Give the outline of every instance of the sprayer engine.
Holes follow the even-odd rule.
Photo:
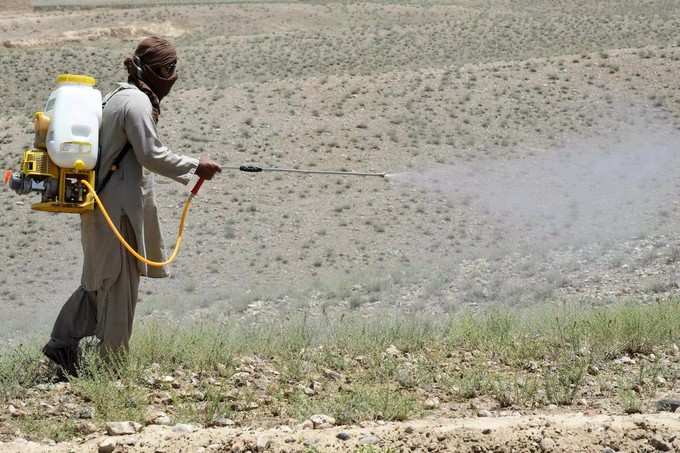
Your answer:
[[[51,160],[45,149],[25,149],[23,156],[20,172],[6,171],[4,181],[12,190],[21,195],[26,195],[37,191],[41,196],[40,202],[32,205],[33,209],[42,211],[55,212],[81,213],[93,209],[93,200],[78,181],[84,179],[94,185],[94,172],[86,170],[64,169],[57,167]]]

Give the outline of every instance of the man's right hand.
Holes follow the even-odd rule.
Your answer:
[[[196,169],[195,174],[201,178],[207,180],[211,180],[215,174],[221,172],[222,170],[220,165],[213,161],[203,157],[201,157],[199,161],[198,167]]]

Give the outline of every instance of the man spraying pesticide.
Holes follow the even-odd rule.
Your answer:
[[[79,213],[81,217],[81,238],[84,256],[81,284],[61,309],[43,353],[71,376],[77,373],[80,339],[95,334],[100,341],[100,351],[106,355],[127,350],[137,301],[140,276],[160,278],[168,276],[166,266],[175,257],[181,241],[181,231],[172,258],[163,261],[163,244],[154,196],[152,171],[186,185],[195,173],[200,179],[191,195],[195,195],[204,179],[210,180],[222,168],[213,161],[176,154],[163,145],[157,133],[156,124],[161,113],[160,104],[177,79],[177,52],[171,43],[159,37],[150,37],[141,41],[132,57],[125,59],[129,82],[121,84],[101,102],[101,95],[93,87],[95,80],[86,76],[62,75],[57,80],[58,86],[48,100],[45,113],[36,114],[36,148],[25,151],[21,174],[5,173],[5,181],[18,193],[42,192],[42,202],[33,205],[34,210]],[[180,226],[182,230],[190,195]]]
[[[33,148],[24,150],[21,173],[5,172],[4,181],[19,194],[41,193],[41,202],[32,205],[33,210],[74,213],[81,215],[81,239],[84,255],[81,284],[61,309],[43,353],[71,376],[78,373],[79,343],[82,338],[94,335],[100,340],[100,350],[104,355],[127,351],[137,301],[140,276],[159,278],[168,276],[166,265],[174,260],[179,250],[189,206],[204,180],[209,180],[223,168],[214,161],[175,154],[162,144],[155,127],[160,115],[160,102],[170,91],[177,78],[177,55],[174,46],[160,37],[148,37],[139,44],[133,56],[125,60],[129,82],[122,83],[102,100],[92,77],[65,74],[58,77],[57,86],[48,99],[45,110],[35,115],[36,140]],[[186,185],[194,174],[200,177],[183,207],[175,249],[167,260],[163,258],[163,243],[153,191],[153,175],[146,169]],[[383,173],[365,173],[338,171],[316,171],[244,165],[224,168],[252,172],[284,172],[308,174],[389,177]]]

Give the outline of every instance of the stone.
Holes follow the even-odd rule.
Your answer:
[[[301,429],[314,429],[314,425],[312,421],[308,419],[301,424]]]
[[[550,452],[554,450],[556,445],[555,446],[555,442],[552,439],[548,438],[543,438],[540,443],[540,445],[541,451],[546,452]]]
[[[407,366],[401,366],[395,371],[397,381],[401,386],[406,388],[410,388],[415,386],[416,382],[414,375],[411,369]]]
[[[98,445],[98,453],[112,453],[115,449],[117,445],[117,441],[114,439],[109,438],[102,440]]]
[[[304,388],[303,386],[303,393],[308,396],[314,396],[316,393],[314,389],[310,387],[305,386]]]
[[[255,401],[251,401],[244,404],[237,404],[236,406],[236,410],[241,411],[250,411],[259,408],[259,404]]]
[[[111,436],[126,435],[135,434],[140,431],[142,427],[139,423],[128,421],[121,422],[110,422],[106,423],[106,428],[107,434]]]
[[[313,424],[313,429],[324,429],[333,427],[336,423],[336,421],[333,417],[326,415],[320,414],[316,414],[318,415],[313,415],[310,419]]]
[[[633,365],[637,362],[635,360],[628,356],[623,356],[619,358],[614,360],[613,362],[617,364],[621,364],[623,365],[628,364]]]
[[[675,412],[680,406],[680,400],[676,399],[661,399],[656,402],[656,407],[657,411]]]
[[[662,439],[659,437],[651,437],[649,440],[650,445],[656,449],[658,451],[669,451],[671,450],[671,446]]]
[[[609,447],[604,447],[601,453],[617,453],[613,449]]]
[[[190,424],[176,424],[172,429],[173,432],[180,433],[191,433],[195,431],[196,427]]]
[[[340,440],[345,441],[347,440],[351,437],[349,433],[345,432],[341,432],[336,435],[336,437]]]
[[[533,372],[538,371],[540,367],[539,366],[535,361],[529,361],[525,364],[524,368],[529,371]]]
[[[326,368],[323,371],[324,376],[330,379],[335,380],[343,380],[343,376],[342,374],[330,369]]]
[[[155,399],[161,404],[171,404],[173,400],[173,399],[172,395],[168,392],[166,391],[162,391],[155,394]]]
[[[397,357],[401,355],[401,351],[395,346],[394,345],[390,345],[385,351],[385,355],[386,354],[390,356]]]
[[[145,423],[148,425],[158,425],[167,426],[172,425],[172,421],[170,417],[165,413],[161,411],[156,411],[149,413],[145,419]]]
[[[211,424],[212,426],[223,427],[235,426],[236,423],[232,420],[225,417],[219,417],[215,419],[214,419]]]
[[[79,418],[84,419],[90,419],[94,418],[95,414],[95,409],[92,407],[84,407],[79,411],[78,416]]]
[[[425,409],[430,410],[436,409],[440,406],[440,402],[439,398],[435,397],[433,397],[427,399],[424,404]]]
[[[258,451],[256,445],[256,440],[249,436],[245,436],[238,438],[234,439],[231,444],[231,450],[229,451],[236,452],[251,452]]]
[[[358,439],[359,444],[366,445],[374,445],[380,442],[380,438],[374,435],[367,435],[362,437]]]
[[[251,378],[251,374],[247,372],[238,372],[231,376],[231,379],[235,386],[246,386]]]
[[[480,417],[492,417],[493,415],[490,411],[482,409],[477,412],[477,416]]]
[[[77,424],[76,427],[77,432],[84,435],[88,435],[93,433],[97,431],[97,426],[93,423],[89,421],[82,421]]]
[[[256,439],[255,443],[255,447],[258,452],[262,452],[267,450],[270,448],[271,444],[271,440],[262,436],[258,436]]]

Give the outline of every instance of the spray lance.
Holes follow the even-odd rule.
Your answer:
[[[386,178],[390,176],[385,173],[366,173],[360,172],[338,171],[327,171],[305,170],[285,168],[273,168],[261,167],[250,165],[242,165],[237,167],[233,166],[222,167],[222,168],[234,170],[239,170],[243,172],[257,173],[258,172],[282,172],[306,174],[336,175],[347,176],[379,177]]]

